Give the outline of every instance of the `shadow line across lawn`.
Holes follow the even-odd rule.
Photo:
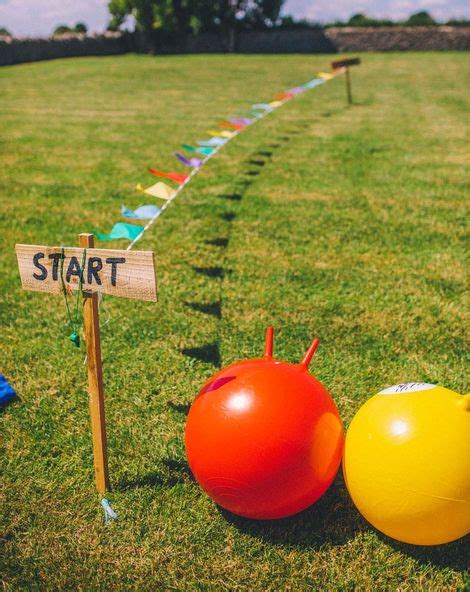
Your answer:
[[[195,311],[204,313],[216,317],[221,323],[223,314],[223,278],[231,272],[227,267],[227,259],[226,252],[230,242],[231,226],[238,213],[232,208],[242,201],[251,185],[255,182],[256,177],[263,172],[263,168],[273,156],[275,150],[290,139],[290,135],[300,133],[301,129],[295,129],[279,137],[272,143],[251,153],[244,162],[242,179],[237,184],[236,189],[231,193],[221,193],[218,197],[227,201],[232,206],[226,212],[221,213],[221,218],[228,226],[223,235],[204,240],[205,243],[220,248],[219,257],[220,264],[209,267],[192,266],[196,273],[206,276],[209,281],[216,279],[219,283],[217,300],[209,303],[193,302],[185,302],[186,306]],[[182,354],[199,361],[212,364],[215,368],[219,369],[222,363],[218,341],[181,349]]]

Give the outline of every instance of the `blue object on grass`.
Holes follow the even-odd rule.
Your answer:
[[[0,405],[6,404],[12,400],[16,395],[14,390],[8,382],[3,374],[0,373]]]
[[[105,518],[105,524],[108,524],[108,522],[114,519],[117,519],[117,515],[111,507],[108,500],[104,497],[101,501],[101,504],[104,510]]]

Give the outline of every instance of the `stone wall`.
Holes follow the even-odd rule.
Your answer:
[[[302,29],[243,32],[232,41],[233,51],[240,53],[322,53],[376,51],[470,50],[470,27],[443,27],[400,27],[354,28]],[[102,35],[91,36],[83,35],[69,35],[50,39],[0,40],[0,65],[5,65],[65,57],[120,54],[129,52],[166,54],[183,53],[225,53],[230,49],[226,39],[216,34],[206,34],[181,38],[168,37],[164,38],[158,36],[150,40],[141,33],[128,34],[106,33]]]
[[[436,27],[406,27],[328,28],[325,32],[327,37],[339,52],[375,51],[395,51],[466,50],[470,50],[470,27],[457,27],[440,26]]]
[[[83,35],[66,35],[59,37],[47,39],[22,39],[0,38],[0,65],[8,65],[25,62],[30,62],[57,58],[94,55],[108,55],[124,53],[128,52],[128,44],[125,36],[119,33],[107,33],[100,35],[93,36]]]

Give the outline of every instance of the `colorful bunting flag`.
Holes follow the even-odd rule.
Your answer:
[[[229,120],[231,121],[229,122],[236,123],[246,125],[250,125],[254,121],[253,119],[245,118],[233,118]]]
[[[299,86],[288,90],[287,92],[293,95],[296,95],[302,93],[300,92],[304,92],[305,88],[303,86]]]
[[[265,103],[260,103],[262,104],[256,104],[252,105],[252,109],[259,109],[265,111],[272,111],[273,109],[270,105]]]
[[[280,101],[274,101],[268,104],[273,108],[276,108],[282,105],[282,102]]]
[[[215,148],[203,147],[199,147],[201,148],[197,148],[196,151],[197,152],[204,155],[208,156],[215,152]]]
[[[217,125],[227,128],[236,130],[240,130],[244,128],[244,125],[242,124],[233,123],[222,121],[217,123]]]
[[[290,92],[287,92],[283,93],[279,93],[274,95],[275,98],[282,101],[284,100],[291,99],[294,97],[294,94]]]
[[[156,170],[149,167],[149,172],[154,175],[157,176],[169,179],[179,184],[183,183],[187,180],[189,175],[180,174],[178,173],[167,173]]]
[[[137,184],[136,189],[146,194],[166,200],[170,199],[174,193],[174,189],[162,182],[158,182],[153,185],[147,188],[143,187],[141,183]]]
[[[187,144],[182,144],[181,146],[186,150],[190,152],[195,152],[196,150],[195,148]]]
[[[329,80],[333,78],[335,76],[331,73],[329,73],[321,72],[317,75],[324,80]]]
[[[139,207],[133,211],[128,209],[124,206],[121,207],[121,211],[125,218],[139,219],[145,219],[149,220],[154,218],[160,211],[158,207],[154,205],[145,205]]]
[[[101,240],[106,241],[120,239],[128,239],[132,241],[140,235],[144,228],[143,226],[128,224],[120,222],[116,224],[108,235],[95,232],[93,233]]]
[[[233,137],[234,133],[234,132],[223,131],[221,132],[219,131],[209,130],[206,132],[212,136],[229,139]]]
[[[228,141],[226,140],[227,139],[214,137],[209,140],[205,141],[198,141],[198,145],[200,146],[211,147],[215,147],[220,146],[226,143]]]
[[[316,78],[304,84],[304,87],[307,89],[311,89],[318,85],[322,84],[326,81],[321,78]]]
[[[175,153],[175,156],[184,164],[192,167],[197,168],[201,166],[203,162],[201,159],[195,158],[188,159],[179,153]]]

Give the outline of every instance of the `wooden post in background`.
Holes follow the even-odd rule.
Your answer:
[[[97,489],[100,494],[104,494],[109,487],[109,479],[107,453],[107,445],[105,415],[104,393],[102,369],[98,299],[98,293],[83,293],[84,330],[85,334],[87,359],[89,402],[93,443],[95,479]],[[83,233],[79,235],[79,246],[83,248],[94,248],[93,234]]]
[[[353,105],[352,88],[350,74],[350,66],[355,66],[360,65],[361,61],[360,58],[349,58],[347,59],[337,60],[332,62],[331,65],[333,71],[340,68],[344,68],[345,72],[346,88],[348,105]]]
[[[345,76],[346,82],[347,95],[348,105],[352,105],[353,102],[352,97],[352,91],[351,86],[350,71],[348,66],[346,66]]]

